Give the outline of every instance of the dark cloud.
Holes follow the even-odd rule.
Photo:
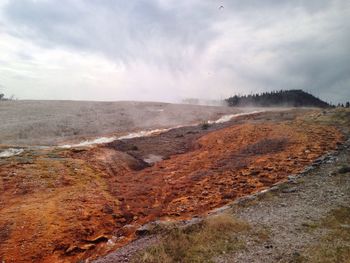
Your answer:
[[[274,10],[279,10],[283,8],[293,9],[295,8],[302,9],[308,12],[312,13],[320,11],[329,6],[331,1],[325,0],[297,0],[293,1],[287,0],[263,0],[265,1],[257,0],[250,0],[246,1],[234,0],[229,1],[222,1],[226,4],[224,5],[232,8],[236,10],[245,11],[265,11],[270,12]]]
[[[186,87],[193,85],[203,85],[202,89],[194,88],[202,93],[207,87],[217,85],[210,95],[217,90],[226,96],[236,92],[249,92],[279,89],[303,88],[327,100],[339,101],[350,97],[350,54],[348,50],[350,43],[350,27],[348,21],[350,5],[347,0],[250,0],[245,1],[237,0],[204,1],[192,0],[167,1],[163,0],[106,0],[94,1],[74,0],[50,1],[10,0],[3,10],[7,25],[6,30],[10,34],[48,48],[62,48],[82,52],[89,52],[100,54],[117,63],[128,65],[138,61],[170,71],[175,71],[170,81],[177,82],[181,73],[187,81]],[[216,83],[200,80],[202,71],[214,73]],[[223,5],[223,9],[218,8]]]
[[[59,2],[53,1],[12,0],[7,6],[5,12],[8,19],[17,26],[12,33],[22,37],[27,37],[44,45],[51,46],[61,45],[72,48],[91,50],[102,53],[114,59],[120,59],[126,62],[130,59],[144,57],[149,60],[162,58],[166,60],[174,60],[172,64],[179,62],[179,58],[186,56],[186,52],[194,46],[194,51],[199,52],[207,45],[215,33],[211,28],[211,11],[202,4],[198,6],[191,5],[177,6],[173,8],[166,8],[156,2],[143,0],[139,1],[114,1],[104,0],[96,2],[90,1],[72,1],[64,0]]]

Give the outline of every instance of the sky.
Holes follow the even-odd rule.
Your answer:
[[[133,100],[177,102],[187,98],[212,99],[223,99],[233,95],[285,89],[303,89],[328,102],[336,103],[350,100],[350,0],[127,0],[0,0],[0,92],[23,99],[108,100]]]

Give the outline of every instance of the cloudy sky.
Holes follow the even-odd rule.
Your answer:
[[[281,89],[304,89],[327,101],[342,102],[350,99],[350,0],[127,0],[0,0],[0,92],[23,99],[123,100],[149,100],[177,102],[184,98],[221,99],[233,94],[257,92]]]

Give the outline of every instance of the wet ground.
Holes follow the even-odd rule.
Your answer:
[[[97,257],[124,245],[134,239],[136,229],[148,222],[155,220],[177,220],[205,214],[210,210],[228,203],[239,197],[260,191],[280,181],[286,180],[288,175],[300,172],[317,158],[336,147],[343,139],[342,133],[334,127],[327,125],[305,122],[305,116],[323,115],[320,110],[294,110],[288,111],[261,113],[241,117],[226,123],[179,128],[154,136],[117,141],[89,148],[60,149],[56,148],[31,150],[10,158],[0,159],[0,212],[0,259],[9,262],[77,262],[83,259]]]

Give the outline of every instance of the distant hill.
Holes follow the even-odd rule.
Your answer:
[[[301,90],[280,90],[282,91],[267,92],[259,94],[247,95],[240,96],[236,95],[229,98],[225,100],[229,106],[238,106],[242,107],[249,106],[257,106],[262,107],[281,106],[304,107],[322,107],[320,108],[330,107],[329,104],[310,94]]]

